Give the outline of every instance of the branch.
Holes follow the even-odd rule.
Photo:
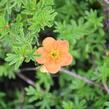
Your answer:
[[[88,84],[92,85],[96,87],[98,87],[103,90],[106,91],[109,95],[109,89],[106,83],[103,82],[103,86],[91,80],[89,80],[89,79],[78,74],[73,71],[69,71],[63,68],[60,69],[61,72],[71,76],[73,77],[81,80]],[[21,69],[19,73],[17,73],[18,76],[26,82],[31,85],[35,87],[35,82],[34,82],[28,78],[21,74],[21,72],[28,71],[37,71],[35,70],[39,69],[39,67],[35,68],[25,68]]]
[[[23,75],[21,72],[28,71],[35,71],[40,67],[35,67],[37,68],[24,68],[19,71],[18,70],[17,76],[19,77],[27,83],[33,86],[34,88],[35,86],[35,82]]]
[[[87,78],[80,75],[74,72],[69,71],[63,68],[62,67],[60,71],[62,71],[64,73],[76,78],[81,80],[88,84],[92,85],[96,87],[98,87],[107,92],[106,88],[101,86],[102,85],[98,84],[91,80],[87,79]]]
[[[35,82],[34,82],[25,76],[21,73],[17,73],[18,78],[19,77],[27,83],[33,86],[34,88],[35,86]]]
[[[39,67],[35,67],[31,68],[24,68],[20,70],[20,72],[29,71],[35,71],[39,69]]]
[[[89,84],[92,84],[93,86],[94,82],[84,77],[80,76],[81,75],[74,73],[76,72],[71,72],[63,68],[62,67],[60,71],[62,71],[64,73],[74,77],[84,81],[85,82]]]
[[[109,94],[109,89],[105,81],[102,82],[104,87],[108,94]]]

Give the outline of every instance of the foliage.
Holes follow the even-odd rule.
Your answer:
[[[109,94],[103,90],[103,83],[105,83],[109,86],[109,40],[108,36],[109,34],[109,26],[105,27],[104,22],[108,25],[109,11],[104,12],[105,9],[108,9],[109,5],[103,0],[99,1],[100,0],[0,0],[0,109],[109,109]],[[49,36],[53,37],[57,39],[60,39],[69,41],[69,51],[73,57],[73,61],[71,65],[65,68],[71,72],[75,71],[79,75],[83,77],[87,78],[95,83],[100,85],[100,87],[93,85],[87,84],[86,82],[68,75],[61,71],[55,75],[47,73],[41,72],[39,69],[34,72],[29,70],[24,71],[25,67],[24,64],[28,65],[27,68],[32,66],[29,64],[33,63],[35,68],[39,67],[39,64],[34,59],[39,56],[35,54],[36,50],[42,45],[42,40]],[[34,86],[27,84],[18,77],[18,73],[24,74],[24,76],[27,76],[30,80],[34,81]]]

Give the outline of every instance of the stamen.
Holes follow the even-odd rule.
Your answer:
[[[57,59],[59,56],[59,52],[57,50],[53,50],[50,52],[50,56],[54,59]]]

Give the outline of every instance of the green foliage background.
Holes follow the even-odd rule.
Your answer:
[[[109,57],[105,53],[108,49],[108,31],[104,27],[103,23],[108,16],[108,14],[106,15],[103,10],[109,6],[102,0],[101,1],[97,0],[36,0],[0,0],[0,82],[3,83],[7,81],[4,81],[8,78],[14,82],[18,78],[17,74],[20,70],[22,63],[33,61],[36,67],[39,65],[35,62],[35,52],[39,46],[41,46],[40,40],[42,36],[41,37],[39,33],[45,30],[45,28],[53,29],[53,33],[55,33],[55,38],[68,40],[70,44],[70,52],[74,58],[74,60],[70,66],[65,69],[75,70],[79,74],[90,79],[97,83],[102,85],[104,81],[109,86]],[[31,86],[31,85],[13,88],[13,89],[5,90],[0,87],[0,109],[109,109],[109,94],[97,87],[92,86],[87,84],[83,81],[77,79],[61,72],[55,75],[43,73],[39,70],[34,73],[35,83],[35,87]]]

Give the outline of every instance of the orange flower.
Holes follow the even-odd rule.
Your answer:
[[[63,40],[56,40],[51,37],[48,37],[44,39],[42,43],[43,47],[38,48],[38,51],[37,49],[36,54],[40,54],[42,56],[37,58],[36,57],[36,61],[39,63],[44,65],[44,68],[46,68],[48,72],[53,73],[57,73],[63,65],[64,66],[71,64],[72,60],[72,56],[68,53],[69,48],[69,44],[68,41],[65,40],[61,41]]]

